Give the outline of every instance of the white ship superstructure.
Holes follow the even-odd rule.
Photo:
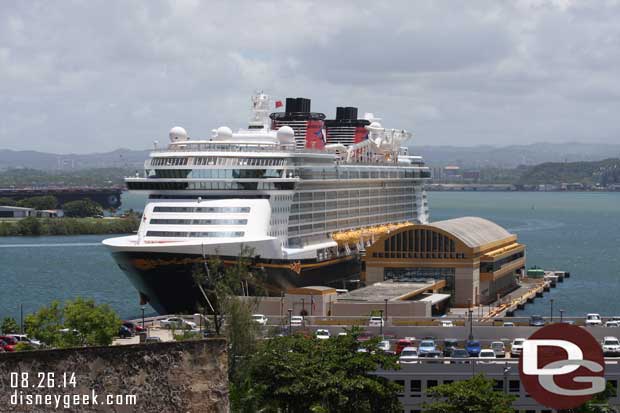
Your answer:
[[[266,270],[268,283],[273,292],[301,285],[328,284],[359,276],[359,253],[381,233],[403,223],[427,223],[428,209],[423,183],[431,176],[421,157],[410,156],[402,145],[411,135],[405,130],[385,129],[371,113],[358,120],[356,108],[338,108],[336,120],[326,120],[323,114],[310,112],[310,100],[301,98],[287,100],[286,111],[269,114],[270,99],[262,93],[253,97],[253,115],[248,129],[234,132],[228,127],[217,128],[207,139],[190,139],[183,128],[175,127],[169,132],[170,142],[166,148],[155,149],[146,163],[144,176],[126,178],[128,190],[148,192],[149,197],[137,235],[104,240],[145,300],[162,312],[185,309],[195,303],[170,295],[183,293],[179,288],[169,291],[172,285],[192,290],[191,274],[187,277],[192,265],[214,254],[229,262],[239,255],[242,247],[251,247],[255,266]]]

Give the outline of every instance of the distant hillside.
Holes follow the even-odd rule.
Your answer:
[[[124,177],[131,176],[135,173],[135,169],[123,168],[107,168],[81,169],[66,171],[59,170],[55,171],[20,168],[0,171],[0,188],[21,187],[71,186],[95,186],[99,187],[124,186]]]
[[[601,144],[567,143],[557,144],[540,143],[528,145],[517,145],[501,147],[487,146],[458,147],[454,146],[418,146],[414,144],[410,147],[411,153],[423,156],[429,166],[438,166],[455,165],[470,169],[495,168],[508,169],[523,165],[535,165],[547,162],[564,162],[599,161],[608,158],[620,157],[620,144]],[[32,151],[0,150],[0,170],[12,168],[30,168],[44,170],[63,170],[105,168],[115,168],[142,169],[150,151],[148,149],[140,150],[118,149],[113,152],[85,154],[57,154]]]
[[[515,168],[520,165],[535,165],[547,162],[563,162],[596,161],[612,157],[620,157],[620,144],[601,144],[567,143],[556,144],[548,143],[538,143],[529,145],[517,145],[501,147],[491,146],[475,146],[467,147],[445,146],[418,146],[414,145],[410,148],[412,153],[423,156],[428,165],[435,166],[457,165],[463,168]]]
[[[588,185],[594,185],[599,184],[603,186],[615,183],[620,183],[620,159],[615,158],[592,162],[568,162],[564,163],[552,162],[544,163],[527,169],[521,176],[518,183],[522,185],[556,184],[563,183],[580,183]]]
[[[0,150],[0,170],[5,170],[11,168],[30,168],[42,170],[65,170],[80,169],[103,168],[127,168],[142,169],[144,162],[147,158],[150,151],[146,150],[139,150],[119,149],[111,152],[86,154],[57,154],[32,151],[24,151]]]

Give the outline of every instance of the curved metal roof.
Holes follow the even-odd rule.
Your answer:
[[[438,221],[427,225],[438,228],[452,234],[458,238],[470,248],[480,247],[493,242],[504,240],[513,236],[506,229],[488,220],[477,217],[464,217],[454,219]]]

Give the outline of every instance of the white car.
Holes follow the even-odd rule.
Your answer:
[[[378,349],[383,351],[386,352],[390,351],[391,345],[389,341],[390,340],[383,340],[378,343]]]
[[[170,317],[166,319],[160,320],[160,325],[162,328],[173,329],[188,329],[192,330],[196,329],[196,323],[184,319],[179,317]]]
[[[602,341],[602,349],[605,356],[620,356],[620,342],[617,337],[607,336]]]
[[[264,326],[267,324],[268,320],[268,319],[265,315],[261,314],[253,314],[252,317],[253,320],[257,323],[262,326]]]
[[[478,355],[479,360],[480,359],[496,359],[496,355],[494,350],[492,349],[481,349]]]
[[[315,333],[315,337],[318,339],[322,340],[329,339],[331,336],[329,330],[325,329],[317,329]]]
[[[524,343],[527,340],[524,338],[515,338],[512,343],[511,346],[511,355],[512,357],[516,357],[520,356],[521,352],[522,352]]]
[[[369,320],[369,324],[367,324],[371,327],[379,327],[384,326],[384,321],[382,317],[376,316],[371,316]]]
[[[454,325],[452,321],[450,320],[441,320],[439,325],[442,327],[454,327]]]
[[[25,343],[30,344],[34,346],[41,346],[42,343],[39,340],[28,338],[26,334],[7,334],[8,336],[13,337],[16,341]]]
[[[346,336],[348,335],[347,332],[340,332],[339,331],[338,336]]]
[[[416,347],[405,347],[400,354],[398,362],[401,364],[410,364],[417,363],[418,361],[418,352]]]
[[[586,315],[585,324],[587,326],[601,326],[602,324],[602,320],[600,315],[596,313],[590,313]]]
[[[302,326],[304,320],[303,316],[291,316],[290,322],[291,326],[296,327]]]
[[[605,327],[619,327],[620,325],[620,323],[618,321],[614,320],[610,320],[605,322]]]

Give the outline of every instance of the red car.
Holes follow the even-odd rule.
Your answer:
[[[405,347],[411,347],[413,346],[413,342],[411,340],[407,339],[399,339],[397,342],[395,352],[396,355],[400,355],[400,354]]]
[[[15,346],[18,342],[17,341],[14,337],[8,336],[0,336],[0,346],[7,352],[11,352],[15,351]]]

